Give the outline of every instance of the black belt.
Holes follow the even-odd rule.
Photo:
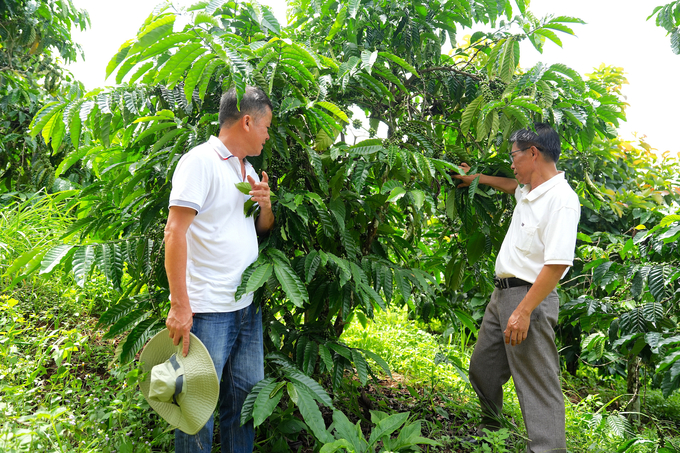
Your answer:
[[[499,289],[508,289],[513,287],[526,286],[530,286],[533,284],[531,283],[515,277],[505,278],[501,278],[495,277],[494,280],[495,287]]]

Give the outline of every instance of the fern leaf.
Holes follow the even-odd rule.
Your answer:
[[[282,388],[279,387],[279,391],[272,396],[271,395],[277,387],[277,382],[272,380],[268,385],[260,389],[254,402],[252,414],[253,414],[253,425],[256,427],[263,423],[272,413],[278,404],[283,394]]]
[[[268,377],[258,382],[252,389],[246,398],[243,405],[241,410],[240,421],[241,425],[245,424],[252,416],[253,411],[256,399],[263,390],[265,388],[269,386],[270,384],[275,383],[275,379],[272,377]]]
[[[297,384],[298,390],[301,386],[308,390],[311,396],[316,400],[328,407],[332,407],[332,400],[320,384],[294,367],[290,367],[283,370],[286,377],[294,383]]]
[[[126,363],[134,359],[136,354],[138,353],[150,338],[165,328],[165,320],[161,320],[156,318],[150,318],[139,323],[130,333],[127,337],[121,349],[120,362]]]
[[[298,398],[297,405],[305,422],[316,438],[324,444],[333,442],[334,438],[326,429],[323,417],[317,405],[312,398],[305,387],[300,387],[300,386],[293,384],[297,392]]]

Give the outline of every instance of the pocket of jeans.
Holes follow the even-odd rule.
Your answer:
[[[526,224],[523,223],[520,228],[520,232],[518,240],[516,246],[516,248],[526,254],[530,253],[532,243],[536,234],[537,227]]]

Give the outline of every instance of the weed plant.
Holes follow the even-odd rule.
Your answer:
[[[450,342],[430,333],[441,329],[421,325],[409,319],[405,310],[379,312],[364,325],[355,320],[342,336],[347,345],[371,350],[382,356],[396,373],[404,375],[403,384],[417,395],[420,389],[431,401],[444,403],[443,409],[449,413],[457,413],[468,418],[467,423],[474,427],[479,422],[479,411],[476,396],[467,381],[466,373],[473,347],[459,347],[463,342],[456,340],[456,334]],[[674,453],[680,451],[679,427],[680,395],[674,395],[666,401],[659,390],[648,390],[643,396],[644,424],[632,427],[615,401],[620,399],[624,405],[626,382],[622,379],[600,380],[590,367],[582,367],[576,378],[564,373],[563,386],[565,393],[568,450],[575,453],[586,452],[655,452]],[[451,429],[430,430],[430,436],[447,446],[442,451],[524,451],[525,428],[511,379],[505,386],[504,414],[506,419],[505,429],[487,446],[472,447],[458,439],[446,438],[446,432],[456,431]],[[420,418],[427,418],[426,411],[437,411],[436,406],[421,406],[422,412],[413,415]],[[504,448],[497,440],[509,433],[509,440]],[[458,360],[462,366],[460,370],[455,364]],[[443,355],[447,360],[437,359]],[[460,422],[452,418],[451,423]]]
[[[171,435],[165,432],[167,425],[156,418],[137,389],[139,370],[133,366],[108,365],[114,353],[113,342],[102,340],[103,332],[96,330],[93,321],[87,318],[61,319],[57,329],[54,310],[41,313],[27,313],[20,311],[21,302],[4,294],[0,299],[0,400],[0,452],[144,452],[169,450]]]
[[[10,289],[12,275],[6,275],[6,270],[15,259],[35,246],[51,244],[60,237],[71,220],[59,196],[34,195],[26,200],[5,205],[0,212],[0,336],[0,452],[122,452],[170,451],[173,436],[165,422],[161,421],[149,408],[138,389],[139,370],[133,365],[121,366],[115,363],[115,340],[103,340],[104,333],[95,326],[98,316],[115,296],[101,276],[94,276],[85,288],[80,288],[69,274],[52,273],[47,278],[36,276],[25,280]]]

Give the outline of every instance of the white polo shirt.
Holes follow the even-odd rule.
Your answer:
[[[529,186],[517,187],[515,194],[517,203],[511,223],[496,260],[496,275],[501,278],[517,277],[533,284],[544,265],[565,265],[572,266],[573,262],[578,223],[580,216],[580,203],[578,197],[564,177],[565,173],[561,172],[529,192]]]
[[[243,181],[238,157],[232,155],[217,137],[211,137],[208,142],[194,148],[181,158],[174,173],[169,205],[193,208],[197,213],[187,232],[187,261],[186,278],[188,295],[193,313],[220,312],[230,312],[244,308],[252,303],[253,293],[246,294],[237,302],[234,297],[244,270],[258,258],[258,245],[254,218],[243,215],[244,203],[251,197],[242,193],[234,185]],[[246,160],[246,173],[259,182],[259,178],[251,165]]]

